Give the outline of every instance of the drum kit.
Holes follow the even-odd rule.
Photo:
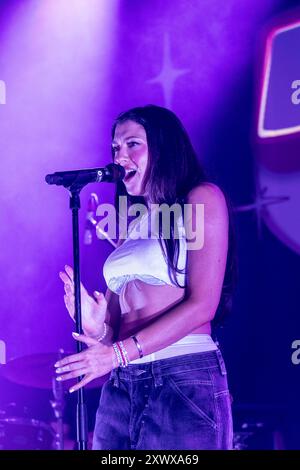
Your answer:
[[[25,356],[14,359],[1,366],[0,371],[0,375],[3,379],[18,385],[44,390],[48,390],[53,393],[50,402],[54,419],[49,424],[30,415],[29,410],[15,402],[9,403],[0,408],[0,450],[63,450],[65,448],[65,432],[64,413],[66,397],[68,394],[68,390],[75,382],[71,380],[64,382],[57,382],[55,372],[54,363],[63,357],[73,353],[65,353],[62,349],[57,353],[44,353]],[[89,389],[101,387],[108,377],[104,376],[89,383],[85,388]]]

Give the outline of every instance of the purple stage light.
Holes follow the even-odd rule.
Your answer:
[[[103,130],[110,87],[113,55],[116,37],[115,33],[118,1],[100,2],[96,0],[28,1],[11,0],[1,3],[0,19],[1,27],[0,55],[1,63],[0,101],[6,95],[6,104],[0,106],[0,124],[1,170],[0,174],[2,223],[0,230],[1,256],[0,276],[3,280],[0,290],[2,301],[1,317],[8,319],[3,324],[1,337],[7,340],[7,358],[21,354],[53,350],[62,347],[70,348],[72,341],[69,333],[71,326],[64,307],[62,287],[57,276],[60,269],[72,259],[71,239],[70,234],[71,223],[68,205],[68,194],[61,190],[51,191],[44,181],[45,175],[54,171],[103,166],[110,162],[109,133]],[[17,337],[15,323],[22,332],[22,343]],[[83,208],[88,195],[86,191],[82,196]],[[101,136],[106,133],[106,142]]]

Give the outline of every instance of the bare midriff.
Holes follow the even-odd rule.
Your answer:
[[[122,314],[119,334],[119,338],[123,339],[139,331],[144,327],[152,323],[154,319],[164,314],[171,308],[183,301],[185,293],[184,289],[176,286],[168,285],[152,285],[136,279],[128,282],[125,288],[123,296],[119,297],[120,306]],[[211,330],[210,323],[207,323],[189,332],[195,334],[210,334]]]

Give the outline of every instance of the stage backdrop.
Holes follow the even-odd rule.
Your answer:
[[[1,213],[0,236],[0,339],[6,343],[6,361],[34,354],[55,353],[60,348],[74,350],[71,334],[74,327],[64,307],[62,284],[57,274],[66,263],[72,264],[71,221],[68,192],[64,188],[45,185],[44,176],[54,171],[102,166],[110,162],[110,131],[112,122],[118,113],[130,107],[150,103],[169,107],[182,119],[202,162],[206,165],[213,180],[227,192],[235,211],[240,276],[232,313],[226,328],[219,334],[227,363],[238,426],[242,420],[263,420],[274,429],[278,426],[286,431],[287,445],[297,446],[296,416],[299,384],[299,370],[291,363],[291,343],[299,334],[299,253],[286,245],[264,223],[257,205],[257,156],[259,152],[255,138],[257,105],[260,87],[260,62],[264,46],[264,31],[270,19],[297,3],[274,0],[226,0],[202,0],[192,2],[187,0],[95,0],[25,1],[1,1],[0,10],[0,209]],[[81,228],[81,258],[82,280],[89,290],[106,290],[102,274],[103,262],[112,249],[108,242],[98,240],[94,234],[92,244],[84,245],[84,232],[88,198],[94,190],[102,202],[112,202],[114,188],[108,184],[89,186],[82,191]],[[276,414],[276,425],[269,419]],[[5,395],[2,404],[10,398]]]

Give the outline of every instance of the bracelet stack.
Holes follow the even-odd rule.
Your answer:
[[[121,367],[127,367],[130,362],[128,355],[128,353],[124,345],[123,341],[119,341],[112,344],[113,348],[117,361],[117,365]],[[137,348],[139,353],[139,356],[141,359],[144,355],[140,344],[135,335],[131,336]]]
[[[127,351],[122,341],[120,341],[112,344],[118,363],[119,366],[122,367],[127,367],[129,363],[129,359]]]

